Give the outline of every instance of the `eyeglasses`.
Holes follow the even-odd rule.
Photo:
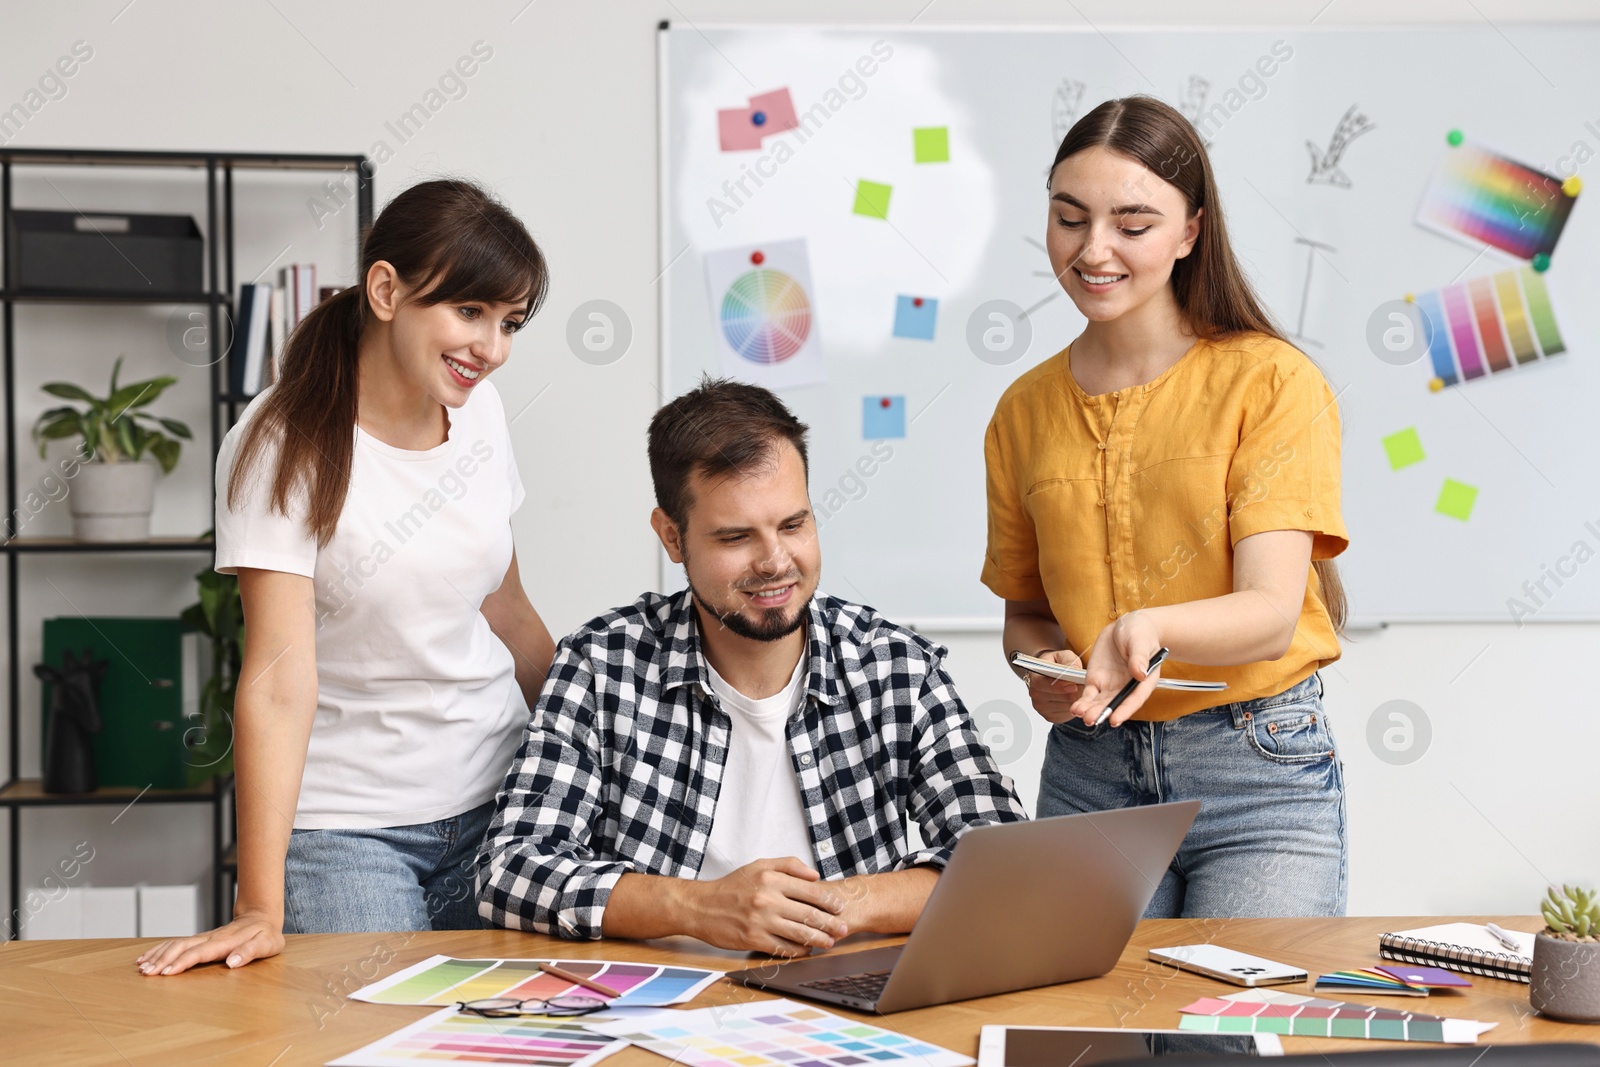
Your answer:
[[[504,1018],[522,1015],[567,1016],[580,1016],[604,1010],[608,1006],[606,1001],[592,997],[575,995],[540,999],[487,998],[468,1002],[457,1002],[458,1009],[463,1013],[490,1018]]]

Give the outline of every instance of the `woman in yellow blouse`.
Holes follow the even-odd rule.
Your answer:
[[[1040,816],[1187,799],[1201,799],[1200,814],[1146,912],[1150,917],[1342,914],[1347,894],[1343,771],[1322,708],[1319,668],[1337,659],[1345,599],[1331,561],[1348,543],[1340,512],[1340,426],[1336,399],[1318,368],[1278,333],[1232,254],[1205,147],[1180,113],[1149,97],[1132,97],[1101,104],[1075,124],[1059,148],[1049,181],[1048,252],[1059,282],[1089,322],[1070,347],[1022,375],[1001,398],[987,433],[988,546],[982,581],[1006,601],[1004,647],[1072,665],[1088,660],[1084,687],[1034,680],[1029,689],[1035,709],[1052,724],[1040,790]],[[1176,677],[1225,681],[1227,704],[1214,705],[1219,694],[1155,691],[1160,672]],[[1143,681],[1104,725],[1094,725],[1110,699],[1132,677]],[[1147,677],[1143,666],[1164,646],[1171,657]]]

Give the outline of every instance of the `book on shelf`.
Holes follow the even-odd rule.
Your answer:
[[[249,283],[241,285],[234,334],[234,348],[230,353],[228,385],[230,394],[239,397],[252,397],[277,380],[288,339],[314,306],[341,287],[316,287],[316,268],[314,264],[292,264],[279,271],[279,284]]]
[[[1506,931],[1520,946],[1516,952],[1502,944],[1481,924],[1456,922],[1403,931],[1380,934],[1379,953],[1385,959],[1522,982],[1529,982],[1535,934],[1516,931]]]
[[[285,290],[280,286],[274,286],[271,291],[270,306],[270,357],[267,362],[264,384],[269,385],[276,381],[289,331],[288,309]]]
[[[259,392],[262,385],[267,352],[271,297],[271,285],[247,283],[240,286],[239,304],[233,341],[229,353],[229,391],[235,395],[252,396]]]
[[[316,303],[317,293],[315,264],[292,264],[282,269],[280,280],[285,291],[288,310],[288,330],[291,331],[298,326]]]

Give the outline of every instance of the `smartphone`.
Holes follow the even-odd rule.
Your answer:
[[[1213,944],[1191,945],[1151,949],[1148,954],[1151,959],[1173,964],[1183,969],[1241,986],[1252,987],[1275,985],[1306,981],[1308,976],[1305,971],[1282,963],[1250,955]]]
[[[1068,681],[1082,685],[1086,680],[1085,668],[1074,668],[1014,651],[1009,662],[1015,667],[1043,677]],[[1192,691],[1220,691],[1228,688],[1225,682],[1162,678],[1157,679],[1156,688],[1163,690]]]

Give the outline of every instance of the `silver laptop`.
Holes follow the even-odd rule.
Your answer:
[[[963,833],[907,941],[899,946],[819,955],[781,964],[773,963],[727,974],[730,981],[883,1014],[1098,976],[1113,969],[1200,808],[1197,800],[976,827]]]

